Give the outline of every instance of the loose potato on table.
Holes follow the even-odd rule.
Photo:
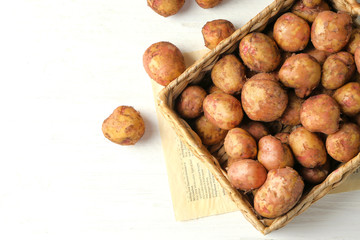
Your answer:
[[[339,129],[340,113],[340,109],[338,104],[333,98],[328,95],[324,94],[313,96],[305,100],[301,107],[300,116],[301,124],[308,130],[312,132],[321,132],[327,134],[331,134],[335,132]]]
[[[352,19],[349,14],[344,12],[340,12],[336,13],[331,11],[324,11],[320,12],[314,21],[311,28],[311,40],[315,48],[329,52],[334,53],[339,51],[346,46],[350,38],[352,30]]]
[[[132,107],[128,106],[120,106],[114,110],[112,114],[106,119],[104,121],[102,125],[102,131],[105,137],[111,141],[118,144],[123,145],[133,145],[140,140],[143,135],[145,131],[145,125],[143,120],[139,112]]]
[[[333,96],[340,106],[342,112],[349,116],[354,116],[359,113],[360,113],[360,83],[355,82],[351,82],[346,84],[340,88],[336,90]]]
[[[237,159],[255,159],[257,155],[257,145],[255,140],[248,132],[241,128],[232,128],[227,134],[225,138],[224,145],[225,151],[229,157]]]
[[[274,38],[279,47],[285,51],[290,52],[295,52],[303,50],[307,46],[310,36],[310,28],[308,23],[303,19],[292,13],[288,12],[279,17],[274,24],[273,35]]]
[[[358,154],[360,150],[360,127],[353,123],[345,123],[341,126],[340,130],[333,134],[328,135],[326,142],[326,148],[329,155],[334,159],[341,162],[346,162],[350,160]]]
[[[192,86],[188,86],[180,95],[177,101],[176,105],[176,109],[181,117],[189,119],[198,117],[202,114],[203,110],[203,102],[207,94],[205,90],[199,86],[194,85]]]
[[[328,175],[330,171],[330,162],[328,159],[324,165],[317,167],[313,168],[309,168],[301,167],[299,171],[300,176],[301,175],[305,182],[316,184],[320,183],[324,181]]]
[[[278,66],[281,60],[280,52],[274,40],[268,36],[262,33],[257,32],[253,32],[245,36],[240,42],[239,46],[239,50],[241,58],[246,66],[253,71],[260,72],[270,72],[275,70]]]
[[[254,207],[257,213],[264,217],[269,218],[275,218],[280,216],[286,213],[292,209],[299,200],[302,194],[304,187],[304,183],[299,174],[295,170],[290,167],[285,167],[287,168],[275,169],[269,171],[265,182],[256,192],[254,199]]]
[[[246,80],[245,69],[242,63],[238,60],[236,56],[232,54],[229,54],[218,60],[212,69],[211,73],[211,77],[214,84],[224,92],[230,94],[236,94],[240,92]]]
[[[203,104],[204,114],[208,119],[211,122],[220,128],[227,130],[229,130],[237,126],[241,123],[243,117],[243,113],[241,104],[239,100],[232,96],[228,94],[216,92],[215,93],[209,94],[204,100]]]
[[[149,76],[158,83],[164,86],[168,85],[172,81],[184,72],[186,68],[184,58],[180,50],[176,46],[171,43],[167,42],[159,42],[151,45],[145,52],[143,56],[143,64],[146,71]]]
[[[251,121],[247,123],[241,125],[241,128],[247,131],[256,141],[256,142],[260,140],[263,137],[270,134],[267,128],[263,123],[254,121]]]
[[[208,146],[217,144],[221,142],[225,138],[228,131],[220,128],[213,124],[203,115],[195,120],[194,125],[194,131],[197,133],[201,140],[204,145],[208,145]]]
[[[291,91],[288,95],[288,103],[287,107],[284,112],[280,119],[280,122],[285,125],[292,126],[294,126],[300,124],[300,112],[301,106],[304,100],[298,97],[297,97],[295,93]]]
[[[242,90],[241,99],[243,106],[244,110],[249,118],[252,120],[257,121],[271,122],[277,119],[282,115],[285,110],[287,106],[288,101],[288,97],[286,91],[281,87],[279,83],[271,80],[253,80],[249,79],[244,85]]]
[[[319,13],[326,10],[330,10],[330,8],[328,4],[324,1],[321,1],[321,3],[313,8],[305,6],[303,2],[303,1],[300,0],[296,2],[291,9],[291,12],[304,19],[311,23],[313,22]]]
[[[269,135],[260,139],[259,144],[258,142],[259,147],[258,154],[258,160],[268,171],[274,169],[283,168],[287,166],[292,168],[294,165],[294,159],[290,149],[288,145],[283,143],[275,137]]]
[[[201,7],[205,9],[212,8],[216,6],[222,2],[222,0],[196,0],[197,4]]]
[[[354,57],[350,53],[342,51],[331,55],[326,59],[323,65],[321,82],[322,86],[328,89],[336,89],[340,87],[350,80],[353,75],[355,71],[355,66]]]
[[[148,6],[149,6],[157,13],[162,16],[167,17],[175,14],[181,9],[184,4],[185,0],[147,0]]]
[[[210,49],[214,49],[220,42],[230,36],[236,30],[234,26],[230,21],[222,19],[218,19],[216,20],[210,21],[205,24],[202,29],[202,33],[206,47]]]
[[[281,82],[287,87],[291,88],[295,88],[295,93],[298,97],[303,98],[309,95],[318,85],[320,81],[321,75],[321,67],[319,63],[312,57],[308,54],[304,53],[300,53],[292,56],[287,59],[282,66],[279,71],[279,77]]]
[[[266,169],[257,161],[249,159],[244,159],[237,161],[233,162],[228,168],[227,172],[229,179],[230,183],[237,189],[241,190],[248,191],[259,188],[265,182],[267,175]]]
[[[324,144],[321,140],[316,134],[311,132],[307,130],[303,127],[299,127],[290,133],[289,138],[289,144],[293,153],[295,157],[301,165],[308,168],[312,168],[320,166],[325,164],[327,156],[326,157],[326,152]]]

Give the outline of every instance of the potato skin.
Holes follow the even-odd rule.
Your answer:
[[[310,35],[310,28],[308,23],[303,19],[292,13],[288,12],[279,17],[276,21],[274,25],[273,36],[275,40],[279,47],[285,51],[290,52],[295,52],[303,50],[307,45],[309,41]]]
[[[354,58],[356,65],[357,72],[360,73],[360,47],[359,47],[355,50],[354,54]]]
[[[280,140],[281,143],[288,144],[289,146],[289,136],[290,134],[286,132],[279,132],[281,133],[277,133],[275,136],[276,138]]]
[[[352,31],[349,42],[348,43],[346,47],[346,51],[352,54],[355,54],[355,50],[360,46],[360,29],[358,28],[354,28]]]
[[[309,168],[313,168],[325,164],[326,160],[326,152],[324,144],[321,140],[316,134],[311,132],[307,130],[303,127],[299,127],[290,133],[289,138],[289,144],[293,153],[295,157],[302,166]]]
[[[334,98],[340,106],[342,112],[349,116],[354,116],[360,112],[360,83],[354,82],[349,82],[340,88],[336,90],[334,94],[333,95]]]
[[[279,82],[278,73],[276,72],[273,72],[269,73],[258,73],[254,75],[249,79],[253,80],[269,80],[277,82]]]
[[[284,167],[286,168],[274,169],[269,171],[265,182],[257,191],[254,198],[254,207],[257,213],[264,217],[269,218],[275,218],[280,216],[286,213],[293,208],[300,198],[302,194],[304,187],[304,183],[299,174],[295,170],[290,167]]]
[[[353,123],[345,123],[341,126],[340,130],[333,134],[328,135],[326,142],[326,148],[329,155],[334,159],[341,162],[346,162],[350,160],[358,154],[360,150],[360,127]]]
[[[259,188],[265,182],[267,175],[265,168],[257,161],[249,159],[244,159],[237,161],[233,162],[228,168],[228,175],[230,183],[237,189],[248,191]]]
[[[328,95],[324,94],[313,96],[304,101],[301,107],[300,115],[301,123],[308,131],[315,132],[321,132],[326,134],[330,134],[334,133],[339,129],[340,113],[340,109],[338,104],[333,98]]]
[[[107,119],[105,119],[102,125],[102,131],[105,137],[111,141],[118,144],[123,145],[133,145],[140,140],[143,135],[145,131],[145,124],[139,112],[132,107],[128,106],[118,106],[113,112]]]
[[[212,8],[216,6],[222,2],[222,0],[196,0],[197,4],[201,7],[205,9]]]
[[[295,93],[298,97],[303,98],[309,95],[318,85],[320,81],[321,75],[321,67],[319,63],[312,57],[308,54],[304,53],[300,53],[292,56],[287,59],[282,66],[279,71],[279,76],[280,80],[286,87],[295,88]]]
[[[228,94],[239,94],[246,80],[245,73],[245,69],[242,63],[237,59],[235,55],[230,54],[225,56],[218,61],[216,63],[212,69],[211,73],[211,77],[214,84],[224,92]]]
[[[298,16],[301,17],[311,23],[313,22],[319,13],[326,10],[330,10],[330,8],[328,4],[324,1],[321,2],[318,6],[311,8],[304,5],[303,1],[300,0],[295,3],[292,8],[291,11]]]
[[[350,80],[353,75],[355,71],[355,66],[354,57],[349,53],[343,51],[330,55],[323,64],[321,84],[327,89],[336,89],[340,87]]]
[[[208,146],[217,144],[224,140],[226,136],[228,131],[220,128],[213,124],[203,115],[202,116],[196,119],[194,123],[194,131],[197,133],[201,140],[203,144]]]
[[[259,142],[258,161],[269,171],[273,169],[283,168],[287,166],[292,168],[294,165],[294,159],[290,149],[288,145],[281,143],[281,141],[275,137],[269,135],[260,139]]]
[[[293,126],[300,124],[300,112],[301,106],[304,100],[298,97],[297,97],[295,93],[291,91],[288,95],[288,103],[287,107],[284,112],[280,119],[279,118],[280,122],[284,125]]]
[[[143,64],[146,71],[149,76],[158,83],[164,86],[168,85],[172,81],[185,71],[186,67],[184,58],[180,50],[176,46],[169,42],[159,42],[151,45],[145,52],[143,56]]]
[[[309,49],[308,49],[304,52],[308,54],[317,60],[320,65],[323,65],[325,61],[328,57],[331,54],[325,51],[319,50],[315,48],[311,48]]]
[[[203,104],[204,114],[207,119],[211,122],[220,128],[227,130],[229,130],[237,126],[241,123],[243,117],[243,113],[241,104],[239,100],[232,96],[228,94],[216,92],[208,95],[204,100]]]
[[[218,19],[216,20],[210,21],[205,24],[202,29],[202,33],[205,44],[206,47],[210,49],[214,49],[220,42],[231,35],[236,30],[234,26],[230,21],[222,19]]]
[[[331,11],[324,11],[320,12],[314,21],[311,28],[311,40],[313,44],[316,49],[323,50],[329,52],[334,53],[339,51],[346,46],[350,38],[352,30],[352,19],[350,15],[344,12],[335,13]]]
[[[241,128],[232,128],[227,134],[225,138],[224,145],[225,151],[230,158],[241,159],[255,159],[257,154],[257,145],[255,140],[248,132]]]
[[[316,184],[320,183],[325,180],[328,175],[330,171],[330,163],[329,161],[325,161],[327,162],[323,165],[318,167],[313,168],[309,168],[301,167],[299,170],[299,174],[301,175],[305,182],[311,183],[312,184]]]
[[[278,66],[280,64],[281,58],[280,52],[274,40],[266,35],[258,32],[254,32],[247,35],[240,41],[239,47],[239,51],[241,58],[246,66],[252,71],[261,72],[270,72],[275,70]]]
[[[247,123],[242,125],[241,124],[241,128],[247,131],[256,141],[256,142],[260,140],[263,137],[270,134],[267,128],[263,123],[254,121],[251,121]]]
[[[217,92],[224,93],[221,89],[214,85],[211,85],[208,90],[208,92],[209,94]]]
[[[186,0],[147,0],[148,6],[150,6],[155,12],[164,17],[167,17],[176,14],[182,7],[185,1]]]
[[[243,106],[245,112],[250,119],[256,121],[270,122],[276,120],[282,115],[286,108],[288,101],[288,97],[286,91],[281,87],[279,83],[271,80],[262,80],[248,80],[244,85],[242,90],[241,99]]]
[[[193,85],[194,86],[189,86],[186,88],[184,90],[180,95],[176,103],[176,109],[180,116],[187,119],[190,119],[198,117],[202,114],[203,110],[203,101],[205,98],[207,94],[205,90],[199,86]]]
[[[313,8],[321,4],[322,0],[302,0],[303,3],[306,7]]]

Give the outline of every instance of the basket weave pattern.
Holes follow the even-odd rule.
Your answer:
[[[173,109],[175,100],[188,84],[195,84],[200,82],[203,78],[206,72],[210,70],[222,54],[227,53],[232,53],[237,47],[240,40],[250,32],[258,31],[262,31],[271,20],[277,17],[283,12],[287,11],[293,4],[296,0],[275,0],[246,24],[235,32],[216,47],[191,66],[181,75],[160,92],[157,99],[158,108],[163,115],[172,125],[177,134],[199,160],[209,169],[249,222],[264,235],[284,226],[296,216],[303,212],[314,203],[340,184],[360,166],[360,153],[350,161],[334,170],[322,183],[312,188],[310,192],[304,194],[294,208],[284,215],[274,219],[266,219],[258,216],[245,195],[233,188],[227,178],[226,172],[221,167],[218,159],[224,156],[224,151],[221,145],[212,147],[209,151],[206,147],[201,144],[201,141],[197,135],[185,121],[179,117]],[[358,16],[360,12],[360,5],[354,0],[333,0],[329,2],[335,9],[348,12],[354,16]]]

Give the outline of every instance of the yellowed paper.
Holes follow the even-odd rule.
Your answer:
[[[161,114],[157,110],[157,115],[162,143],[166,164],[169,182],[175,217],[179,221],[188,220],[213,215],[225,213],[238,210],[238,209],[209,171],[203,165],[179,139],[169,123],[165,120]],[[360,172],[359,169],[354,173],[346,181],[330,193],[336,193],[356,190],[360,190]],[[203,50],[184,54],[185,60],[188,67],[202,57],[208,50]],[[154,98],[164,88],[153,81],[153,88]]]

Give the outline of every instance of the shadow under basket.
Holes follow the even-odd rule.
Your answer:
[[[207,147],[202,144],[200,139],[187,123],[175,112],[174,107],[176,99],[189,84],[197,84],[204,80],[206,73],[210,71],[221,55],[235,52],[237,48],[240,40],[250,32],[263,31],[268,23],[272,22],[284,12],[288,11],[296,1],[292,0],[276,0],[273,2],[241,28],[236,31],[229,37],[221,42],[216,48],[209,52],[191,66],[181,75],[160,92],[157,98],[157,102],[158,108],[166,120],[170,122],[176,133],[192,152],[211,172],[250,223],[263,234],[267,234],[286,225],[296,216],[303,212],[314,203],[340,184],[360,166],[360,153],[346,164],[342,164],[336,169],[320,184],[313,187],[308,191],[303,193],[302,197],[294,207],[287,213],[279,217],[272,219],[267,219],[258,215],[244,193],[233,188],[228,179],[226,173],[221,167],[215,153],[211,154]],[[360,11],[359,4],[354,0],[333,0],[328,2],[334,9],[348,12],[354,17],[358,16]],[[217,148],[219,152],[224,149]]]

